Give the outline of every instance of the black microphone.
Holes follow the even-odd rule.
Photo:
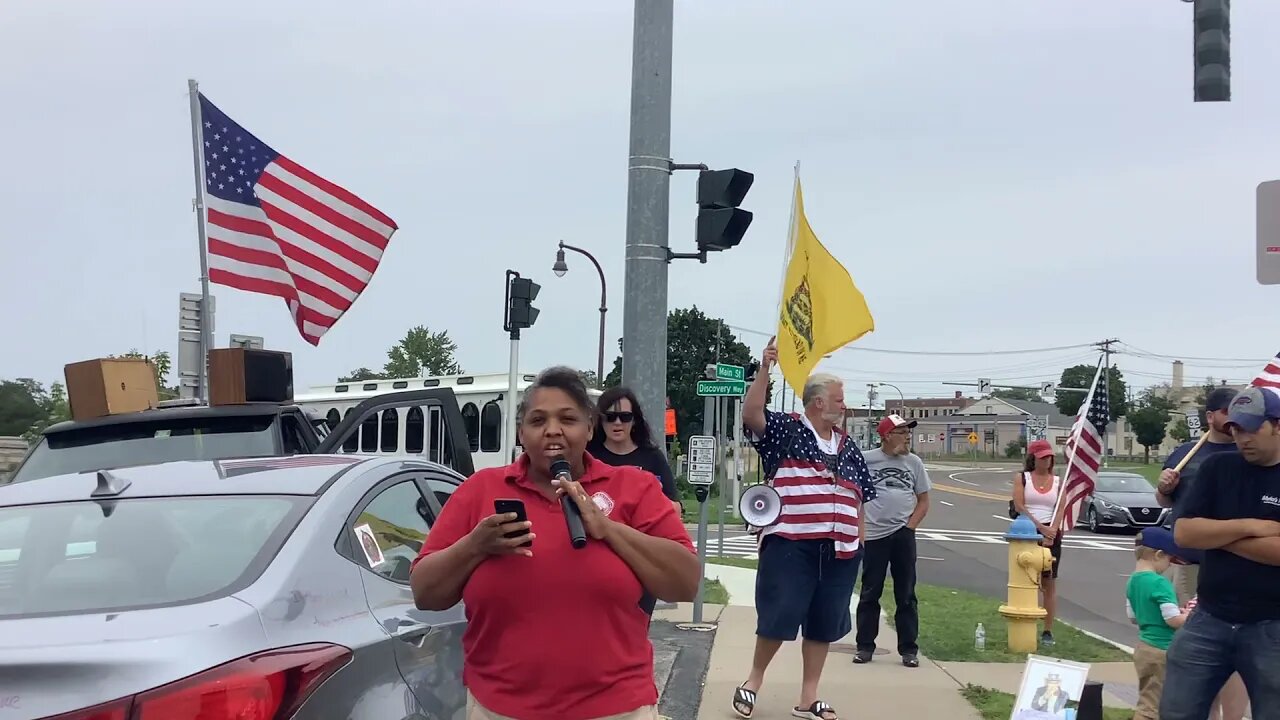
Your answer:
[[[580,550],[586,545],[587,539],[580,511],[576,503],[566,492],[560,496],[560,501],[573,547]],[[562,456],[557,456],[551,464],[550,471],[554,478],[563,481],[572,480],[572,470],[568,461]]]

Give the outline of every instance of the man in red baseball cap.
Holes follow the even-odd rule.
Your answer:
[[[910,435],[917,422],[906,420],[896,414],[886,416],[877,425],[881,447],[863,453],[876,491],[876,497],[863,503],[862,532],[864,543],[861,588],[856,615],[856,651],[853,661],[859,664],[870,662],[874,655],[881,611],[880,602],[887,574],[892,573],[896,611],[894,615],[898,651],[903,665],[910,668],[918,667],[918,612],[915,591],[917,557],[915,531],[927,512],[930,481],[922,460],[910,451]]]

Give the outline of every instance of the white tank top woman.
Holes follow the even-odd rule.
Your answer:
[[[1024,486],[1024,504],[1028,513],[1040,524],[1049,525],[1055,513],[1060,490],[1060,476],[1054,475],[1050,486],[1046,491],[1042,492],[1035,486],[1031,472],[1023,472]]]

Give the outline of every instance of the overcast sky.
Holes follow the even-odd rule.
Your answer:
[[[1280,347],[1279,289],[1255,283],[1254,194],[1258,182],[1280,177],[1280,2],[1234,4],[1232,103],[1192,103],[1191,5],[1176,1],[1052,3],[1017,0],[900,0],[888,3],[804,0],[679,0],[675,20],[673,153],[677,161],[748,169],[757,175],[746,204],[756,218],[742,245],[707,262],[670,265],[670,307],[695,305],[735,326],[765,333],[773,330],[794,163],[800,160],[810,223],[867,295],[878,329],[852,347],[933,352],[979,352],[1079,345],[1112,337],[1159,358],[1119,357],[1116,362],[1140,385],[1167,379],[1170,358],[1188,358],[1187,378],[1247,378]],[[513,268],[542,284],[540,321],[524,336],[522,366],[531,371],[556,362],[595,368],[597,279],[585,259],[571,254],[564,279],[550,272],[558,239],[596,252],[609,279],[609,364],[622,326],[632,4],[623,0],[419,2],[226,2],[5,0],[0,7],[0,304],[3,315],[0,376],[60,380],[63,364],[130,349],[175,350],[178,294],[199,290],[187,77],[236,121],[284,154],[368,200],[400,225],[370,286],[316,349],[301,340],[281,300],[216,286],[218,346],[233,332],[265,336],[268,346],[293,352],[298,387],[326,383],[357,366],[381,367],[386,349],[415,324],[450,331],[470,372],[505,372],[508,341],[501,329],[503,272]],[[939,381],[1029,383],[1091,358],[1087,349],[990,357],[887,354],[851,349],[828,361],[858,395],[869,381],[892,381],[910,395],[952,392]],[[671,242],[676,250],[691,249],[695,173],[678,173],[672,180]],[[758,352],[767,335],[739,333]]]

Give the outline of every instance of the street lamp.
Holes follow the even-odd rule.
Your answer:
[[[871,383],[875,386],[887,386],[897,391],[900,397],[900,404],[899,413],[903,412],[905,408],[905,398],[901,390],[897,386],[890,383],[883,382]]]
[[[600,264],[592,254],[581,248],[566,244],[560,240],[552,270],[557,277],[563,277],[569,269],[565,259],[565,250],[571,250],[581,254],[591,261],[599,276],[601,288],[599,334],[598,347],[597,384],[601,389],[605,378],[604,371],[606,320],[607,306],[607,289],[605,277]]]

